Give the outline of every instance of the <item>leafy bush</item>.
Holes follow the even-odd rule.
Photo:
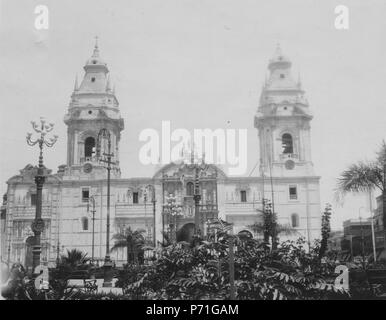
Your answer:
[[[284,242],[272,251],[267,245],[258,243],[255,239],[234,237],[224,233],[218,237],[218,242],[203,241],[197,246],[189,246],[185,244],[175,244],[159,250],[157,262],[150,266],[143,266],[133,270],[121,273],[119,281],[125,282],[125,293],[134,298],[139,297],[146,299],[229,299],[229,242],[232,237],[236,247],[234,266],[235,273],[236,299],[327,299],[333,296],[348,297],[347,293],[342,290],[337,290],[331,281],[334,277],[335,264],[327,261],[322,261],[319,257],[320,246],[318,242],[308,251],[305,247],[305,242],[302,238],[296,242]]]

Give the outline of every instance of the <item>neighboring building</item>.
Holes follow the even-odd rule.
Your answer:
[[[110,82],[108,66],[100,57],[98,45],[84,67],[85,74],[80,85],[76,82],[64,121],[67,126],[67,163],[60,166],[56,174],[46,169],[47,178],[43,190],[43,218],[45,222],[45,229],[42,235],[42,261],[53,265],[57,257],[68,249],[76,248],[86,252],[91,256],[92,242],[92,222],[88,206],[90,197],[94,196],[96,204],[95,227],[95,258],[101,260],[105,257],[107,196],[106,169],[96,158],[98,134],[102,128],[108,129],[111,135],[115,166],[111,173],[111,236],[129,226],[133,229],[146,228],[149,241],[153,239],[154,231],[157,242],[162,240],[162,231],[169,231],[178,241],[191,237],[194,224],[194,191],[195,175],[194,166],[172,163],[161,168],[152,177],[132,178],[121,178],[119,145],[124,122],[120,114],[119,103]],[[302,235],[310,242],[320,236],[321,217],[319,193],[319,177],[315,175],[311,158],[310,124],[312,116],[300,82],[293,79],[291,73],[291,62],[278,49],[269,64],[270,75],[263,88],[255,122],[259,137],[261,161],[259,177],[229,177],[217,166],[210,164],[200,177],[200,212],[202,225],[206,227],[206,221],[218,217],[234,224],[234,232],[251,231],[249,225],[263,220],[260,211],[263,197],[271,200],[272,193],[279,223],[292,226],[297,232],[296,237]],[[5,222],[1,240],[3,249],[10,247],[10,260],[30,266],[33,235],[30,226],[35,214],[36,198],[36,187],[34,181],[37,168],[28,164],[19,174],[9,179],[8,185]],[[175,219],[164,212],[164,207],[170,194],[175,195],[183,213]],[[126,250],[121,250],[110,255],[119,265],[126,260]],[[2,259],[7,260],[6,251],[2,250]],[[101,146],[100,155],[107,151],[105,146]],[[156,194],[153,203],[153,188]]]
[[[344,232],[340,230],[338,231],[331,231],[328,240],[328,251],[341,252],[342,250],[341,244],[344,237]]]
[[[352,256],[360,256],[364,253],[366,256],[373,253],[372,242],[371,218],[367,219],[353,219],[347,220],[343,222],[344,234],[341,244],[342,250],[343,252]]]
[[[2,206],[1,204],[0,211],[1,214],[0,219],[0,242],[1,262],[1,267],[2,267],[8,263],[7,255],[5,254],[8,250],[7,246],[6,248],[7,241],[6,234],[7,236],[6,221],[6,212],[7,200],[7,196],[8,195],[4,194],[3,199]]]

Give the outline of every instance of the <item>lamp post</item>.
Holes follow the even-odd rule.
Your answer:
[[[87,204],[87,212],[89,212],[89,205],[91,201],[92,207],[92,211],[91,209],[92,217],[92,256],[91,260],[93,264],[94,260],[94,238],[95,232],[94,234],[95,226],[95,212],[96,214],[95,205],[95,200],[94,196],[90,196],[89,198],[89,202]]]
[[[31,121],[32,126],[33,130],[37,133],[38,137],[34,140],[32,137],[32,133],[28,133],[26,138],[27,144],[31,146],[38,145],[40,150],[37,174],[35,177],[35,181],[37,190],[37,198],[36,205],[35,218],[31,225],[31,228],[34,233],[33,260],[33,274],[35,269],[40,263],[41,245],[40,240],[40,236],[44,228],[44,221],[42,218],[42,193],[43,185],[45,181],[43,159],[43,146],[52,147],[56,142],[59,136],[55,135],[51,138],[46,138],[47,134],[53,130],[54,124],[52,123],[47,123],[45,119],[41,117],[40,120],[40,124],[33,121]]]
[[[188,167],[193,168],[194,168],[195,172],[194,194],[193,197],[195,205],[194,219],[195,225],[195,238],[198,239],[202,234],[200,219],[200,210],[199,206],[201,198],[200,189],[200,177],[202,173],[208,169],[208,165],[206,164],[205,163],[203,158],[201,164],[195,163],[194,162],[193,152],[191,158],[191,163],[187,165]]]
[[[176,231],[177,223],[177,216],[181,215],[182,211],[182,209],[181,205],[176,204],[176,198],[173,194],[169,194],[169,195],[166,199],[166,204],[164,204],[164,213],[167,213],[169,217],[168,221],[169,223],[169,231],[170,237],[173,243],[176,239],[176,235],[177,229]]]
[[[107,164],[106,168],[107,170],[107,205],[106,228],[106,251],[104,263],[104,278],[103,287],[112,287],[112,277],[113,279],[112,268],[113,264],[110,257],[110,203],[110,185],[111,165],[116,164],[112,162],[112,156],[114,155],[111,151],[111,135],[108,129],[102,128],[98,134],[97,155],[99,161]],[[102,140],[107,140],[107,152],[104,152],[101,156],[101,146]]]
[[[150,185],[150,184],[145,187],[145,214],[146,212],[146,207],[147,197],[148,193],[147,190],[151,190],[152,198],[151,197],[153,212],[153,241],[154,249],[156,246],[156,204],[155,189],[154,185]],[[146,227],[147,225],[147,220],[146,222]]]

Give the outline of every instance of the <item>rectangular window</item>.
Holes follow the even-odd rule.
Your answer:
[[[36,194],[32,194],[30,195],[31,201],[31,206],[36,206],[37,200],[37,196]]]
[[[290,200],[297,200],[298,198],[297,191],[297,187],[295,186],[290,186],[289,189],[289,196]]]
[[[82,191],[82,202],[88,202],[89,200],[89,188],[83,188]]]
[[[247,202],[247,197],[246,192],[247,191],[244,190],[240,191],[240,194],[241,202]]]
[[[133,192],[133,202],[134,204],[138,204],[139,196],[138,192]]]

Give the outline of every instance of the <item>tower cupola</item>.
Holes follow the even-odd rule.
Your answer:
[[[98,141],[98,135],[101,129],[106,129],[110,132],[112,149],[114,156],[113,160],[117,165],[116,175],[119,175],[119,148],[120,134],[124,127],[124,122],[120,115],[119,104],[112,85],[109,70],[106,63],[100,57],[98,42],[96,40],[92,56],[87,61],[83,69],[85,73],[79,86],[77,76],[76,78],[74,88],[64,121],[68,128],[68,136],[67,165],[72,167],[72,173],[82,173],[81,169],[84,165],[97,167],[100,166],[96,157],[96,149]]]

